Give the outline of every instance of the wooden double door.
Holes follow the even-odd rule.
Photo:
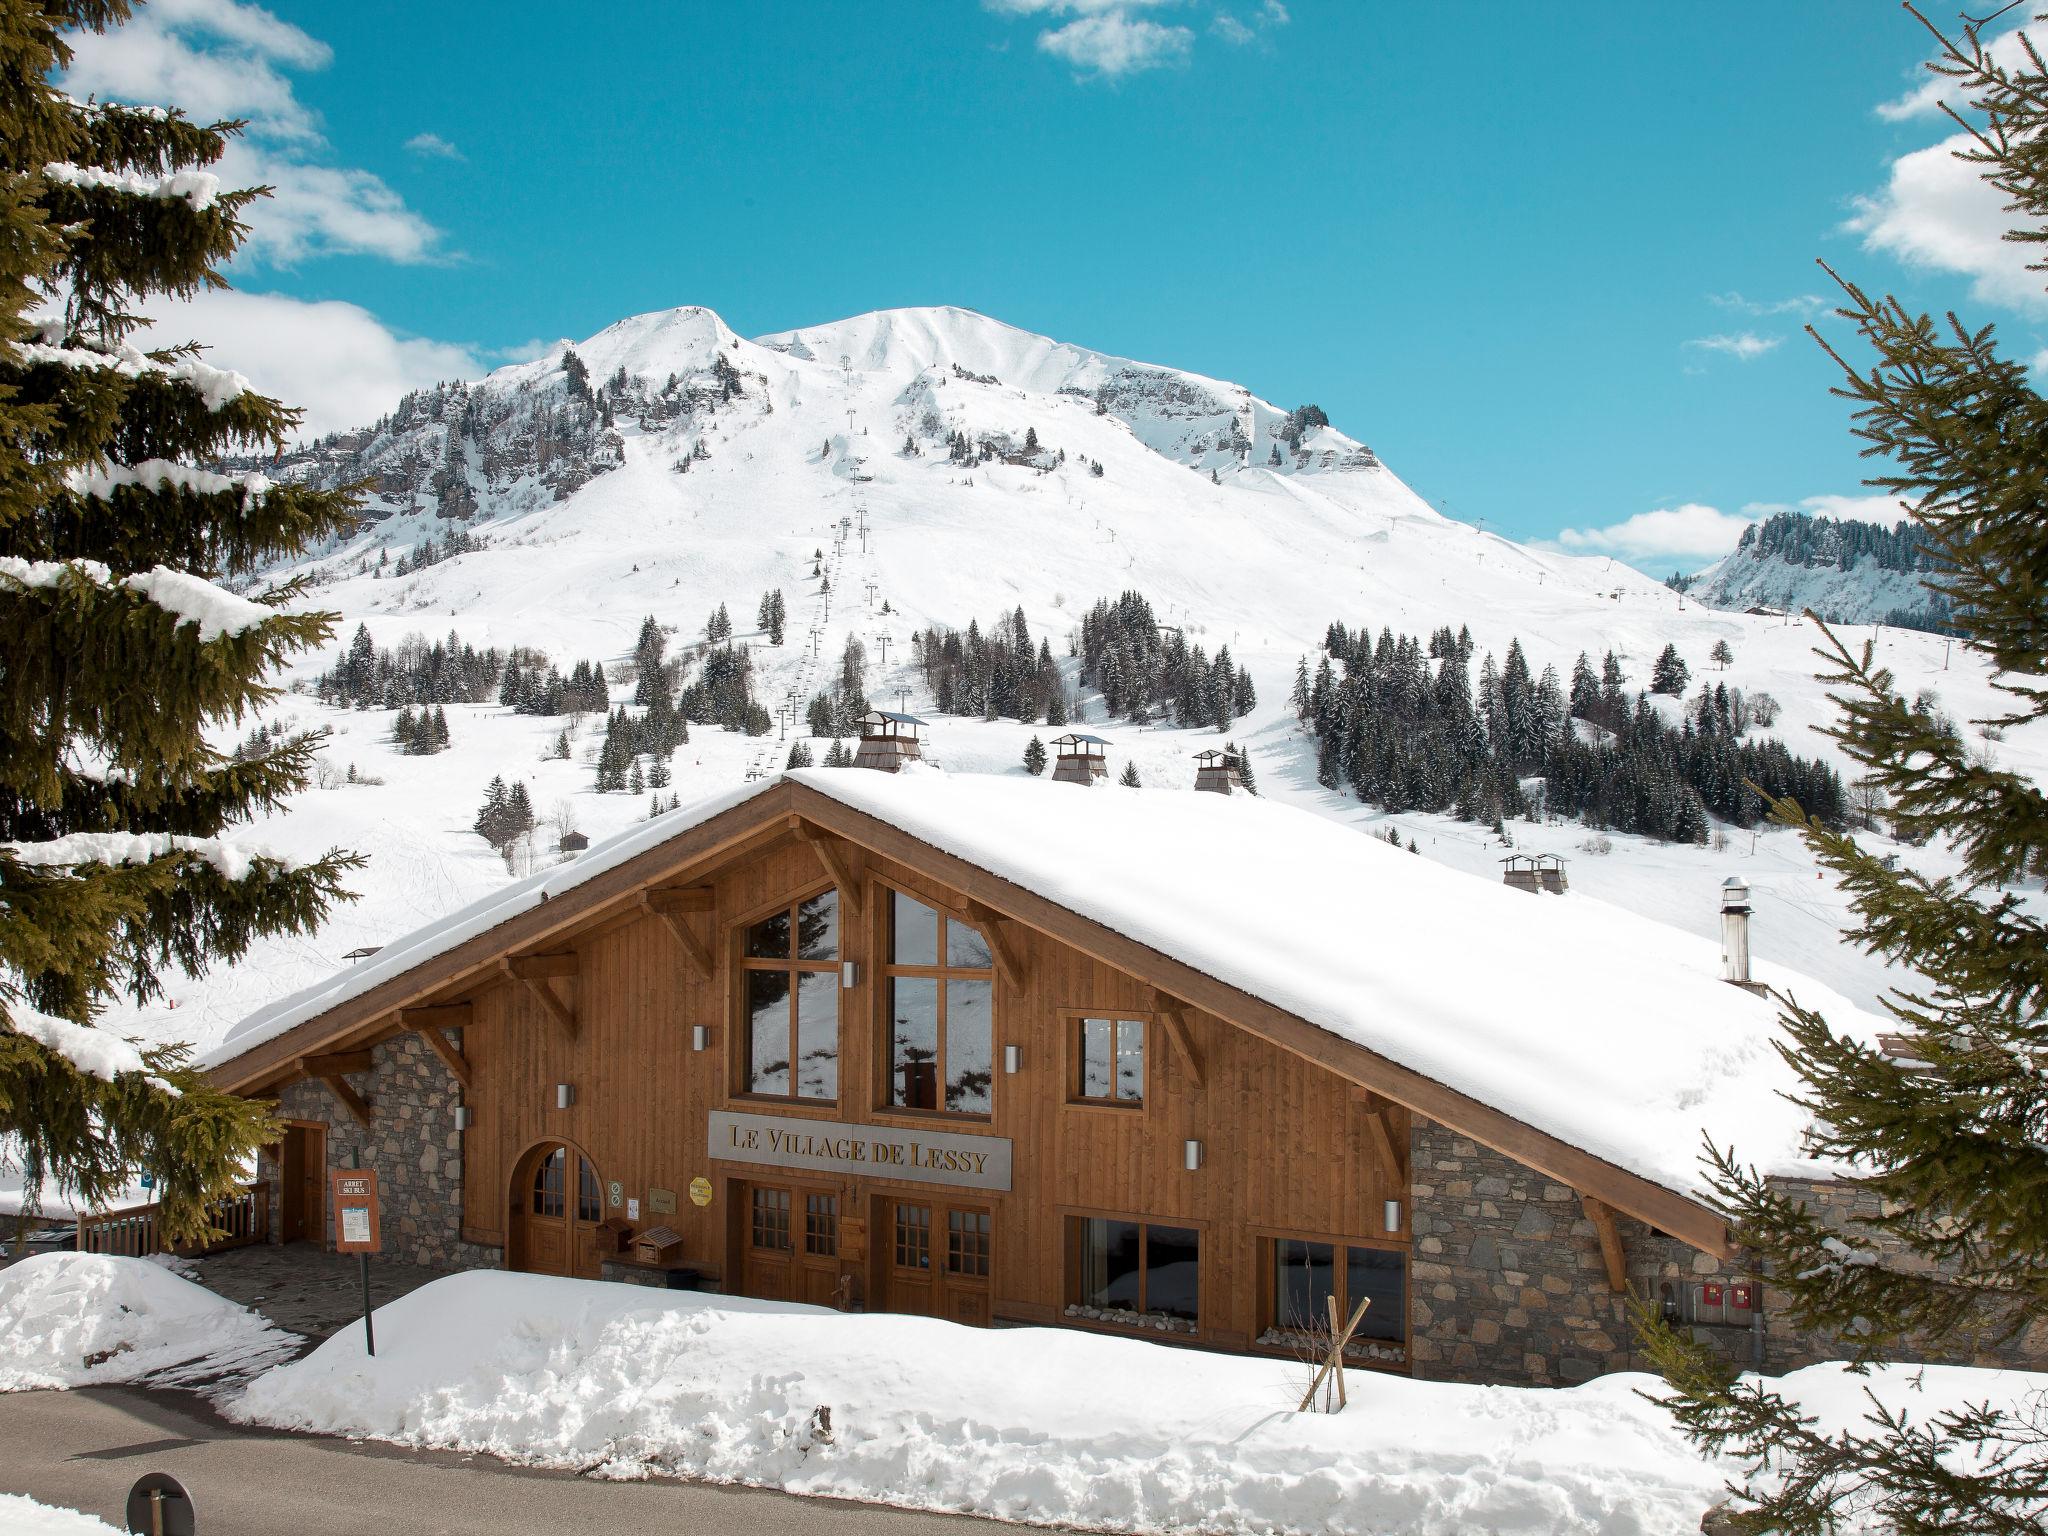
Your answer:
[[[604,1209],[603,1186],[596,1167],[578,1150],[558,1141],[533,1148],[520,1162],[513,1179],[510,1266],[520,1271],[592,1279],[600,1278]]]
[[[287,1123],[276,1154],[280,1177],[279,1237],[282,1242],[309,1240],[318,1243],[325,1242],[326,1127],[312,1123]]]
[[[953,1199],[890,1194],[874,1197],[881,1310],[935,1317],[983,1327],[990,1323],[993,1258],[993,1212],[987,1204]]]
[[[739,1290],[755,1297],[931,1316],[981,1326],[990,1322],[993,1260],[993,1213],[986,1204],[917,1195],[875,1194],[834,1187],[760,1181],[738,1185]]]

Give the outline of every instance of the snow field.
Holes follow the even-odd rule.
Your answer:
[[[1426,1383],[1361,1371],[1347,1373],[1350,1407],[1332,1416],[1295,1413],[1307,1372],[1291,1362],[1225,1356],[1063,1329],[972,1330],[928,1318],[841,1314],[790,1304],[650,1291],[547,1277],[479,1272],[439,1280],[379,1310],[374,1361],[350,1333],[256,1379],[224,1411],[249,1423],[469,1451],[605,1477],[682,1476],[1100,1530],[1446,1536],[1453,1532],[1654,1536],[1695,1529],[1731,1470],[1701,1460],[1654,1401],[1655,1378],[1621,1374],[1565,1391]],[[1959,1369],[1878,1372],[1868,1384],[1922,1412],[1970,1397],[2012,1402],[2042,1390],[2040,1376]],[[1863,1383],[1830,1366],[1785,1377],[1786,1386],[1826,1419],[1853,1416]]]
[[[197,1385],[223,1376],[255,1372],[289,1356],[299,1341],[259,1316],[174,1273],[165,1264],[139,1259],[59,1252],[35,1255],[0,1271],[0,1392],[140,1382],[156,1385]]]
[[[0,1536],[109,1536],[119,1529],[80,1511],[46,1505],[22,1495],[0,1492]]]

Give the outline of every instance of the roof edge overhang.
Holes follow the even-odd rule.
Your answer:
[[[542,902],[214,1066],[209,1075],[223,1089],[250,1094],[296,1078],[300,1058],[375,1031],[398,1011],[484,980],[507,954],[560,941],[632,908],[643,889],[734,856],[751,842],[783,833],[795,816],[874,854],[920,870],[1002,915],[1046,934],[1223,1020],[1701,1250],[1725,1259],[1735,1248],[1723,1217],[1702,1202],[1600,1157],[1073,910],[811,786],[787,779],[551,899]]]

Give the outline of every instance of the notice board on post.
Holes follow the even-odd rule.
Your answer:
[[[372,1254],[382,1251],[377,1176],[374,1170],[354,1169],[336,1169],[331,1172],[331,1206],[334,1212],[335,1251],[344,1254]]]

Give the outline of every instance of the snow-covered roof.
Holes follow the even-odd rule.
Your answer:
[[[1058,784],[1022,776],[966,775],[913,766],[897,774],[812,768],[762,780],[639,825],[389,945],[363,963],[243,1019],[209,1058],[217,1066],[790,780],[845,805],[1664,1188],[1697,1197],[1703,1134],[1770,1172],[1815,1172],[1801,1154],[1802,1113],[1780,1096],[1792,1079],[1774,1048],[1776,1005],[1722,981],[1717,945],[1583,895],[1535,895],[1463,873],[1297,809],[1254,797]],[[1757,964],[1756,978],[1822,1011],[1837,1027],[1873,1037],[1880,1024],[1829,989],[1782,968]]]

